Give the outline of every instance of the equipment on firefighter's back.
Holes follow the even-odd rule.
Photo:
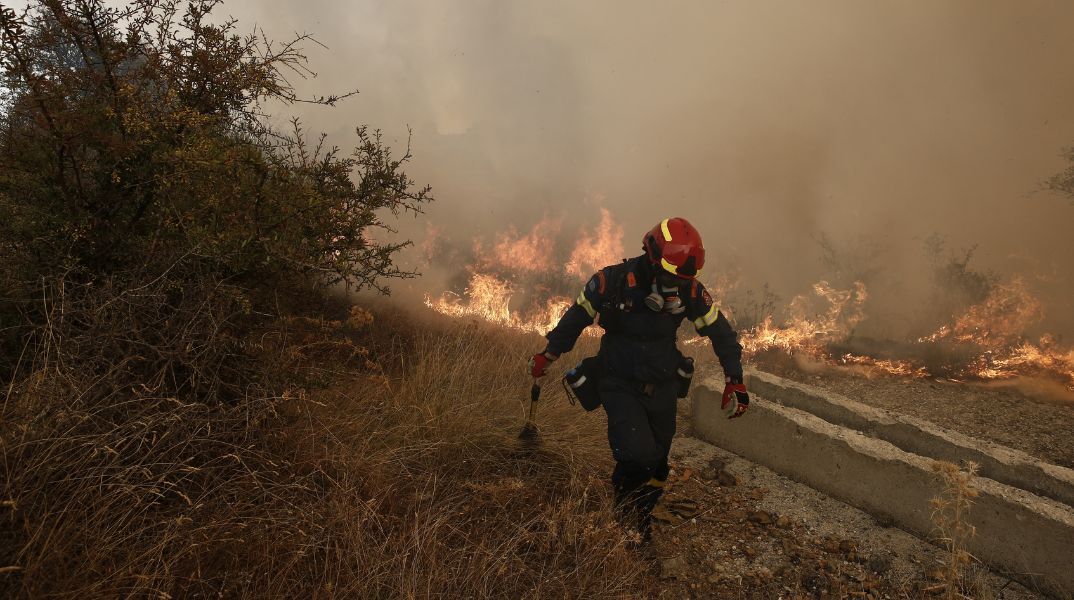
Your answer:
[[[647,307],[656,312],[667,312],[671,314],[678,314],[684,312],[686,308],[681,299],[679,287],[667,287],[658,285],[656,279],[653,280],[651,293],[645,297],[644,301]]]
[[[573,404],[577,401],[587,411],[593,411],[602,404],[599,395],[599,383],[602,373],[602,368],[598,357],[593,356],[582,360],[578,365],[566,372],[562,380],[563,386],[569,401]]]

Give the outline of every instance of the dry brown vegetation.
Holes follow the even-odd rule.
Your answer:
[[[633,551],[610,515],[604,419],[567,407],[554,389],[538,411],[541,445],[521,447],[517,438],[529,393],[524,358],[542,345],[540,339],[479,324],[423,318],[389,309],[372,314],[328,295],[335,283],[386,291],[386,278],[413,276],[395,266],[394,255],[407,241],[374,241],[389,215],[419,210],[431,198],[402,171],[411,154],[394,155],[375,131],[356,128],[357,146],[349,156],[307,139],[299,126],[283,134],[265,126],[265,106],[299,101],[283,74],[308,74],[298,39],[282,45],[235,33],[236,23],[208,17],[219,1],[140,0],[116,9],[100,0],[34,0],[26,14],[0,10],[0,598],[206,597],[339,598],[444,597],[642,597],[653,591],[648,565]]]
[[[645,567],[625,548],[623,534],[609,516],[603,426],[552,400],[541,406],[542,441],[538,449],[522,449],[517,440],[527,383],[518,349],[532,339],[458,323],[413,323],[407,315],[389,312],[374,319],[358,309],[346,321],[292,319],[260,336],[259,359],[269,369],[332,383],[322,389],[294,386],[275,397],[248,397],[230,406],[184,402],[138,390],[121,402],[87,402],[80,398],[79,382],[63,377],[60,364],[47,364],[6,396],[4,427],[4,566],[15,567],[0,576],[5,597],[215,596],[290,597],[604,597],[643,594]]]
[[[976,532],[969,519],[970,508],[979,493],[973,484],[978,468],[977,464],[970,462],[963,467],[947,461],[935,461],[932,465],[933,471],[938,475],[942,485],[941,493],[931,501],[931,517],[937,531],[937,543],[947,550],[946,561],[938,572],[942,581],[939,591],[949,600],[960,598],[980,598],[991,594],[977,579],[967,576],[973,564],[973,557],[966,549],[967,542]]]
[[[300,101],[286,77],[310,75],[301,48],[305,35],[280,45],[259,35],[239,35],[237,23],[210,16],[220,1],[141,0],[119,6],[99,0],[35,0],[21,13],[0,8],[0,597],[508,597],[619,596],[634,592],[642,573],[609,516],[601,427],[543,410],[548,432],[541,447],[522,452],[516,440],[527,383],[523,357],[538,341],[458,323],[418,323],[397,313],[372,314],[328,299],[335,284],[386,291],[389,279],[412,276],[394,263],[395,252],[410,243],[390,236],[392,215],[418,211],[432,198],[404,172],[410,151],[394,154],[376,131],[356,127],[356,147],[348,155],[319,141],[308,142],[299,125],[284,133],[267,126],[266,111]],[[347,94],[306,100],[330,105]]]

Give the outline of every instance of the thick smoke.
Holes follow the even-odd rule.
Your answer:
[[[439,200],[425,216],[461,246],[512,226],[523,232],[544,215],[562,219],[563,243],[569,245],[572,230],[599,221],[598,196],[626,229],[626,253],[633,254],[643,232],[666,215],[687,216],[702,230],[711,258],[709,273],[735,271],[746,289],[767,283],[786,300],[820,278],[835,278],[819,240],[827,239],[847,272],[870,273],[871,326],[885,336],[906,333],[935,290],[924,247],[932,233],[947,237],[946,253],[978,245],[970,267],[1024,277],[1045,302],[1045,329],[1073,335],[1074,207],[1069,200],[1038,191],[1041,181],[1065,166],[1058,153],[1074,139],[1074,37],[1068,35],[1074,4],[1061,1],[1025,3],[967,0],[937,3],[828,0],[822,2],[454,1],[229,0],[222,10],[281,39],[296,31],[313,33],[327,48],[308,48],[318,79],[295,82],[309,93],[361,88],[361,94],[334,109],[293,108],[313,130],[327,131],[342,146],[355,123],[380,125],[400,147],[413,127],[414,178],[432,184]],[[426,231],[426,218],[404,223],[403,233],[419,239]],[[436,292],[449,274],[427,267],[426,285]],[[417,252],[406,260],[422,268]]]

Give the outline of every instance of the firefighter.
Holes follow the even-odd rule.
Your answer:
[[[548,365],[573,348],[580,333],[599,316],[599,326],[604,329],[597,358],[597,393],[608,418],[608,439],[616,463],[612,476],[617,513],[627,527],[636,528],[644,545],[651,537],[651,514],[669,474],[668,457],[676,425],[677,394],[680,383],[676,376],[686,361],[676,345],[676,333],[683,319],[690,319],[699,335],[708,337],[725,373],[724,407],[732,419],[743,415],[750,401],[743,382],[740,346],[737,335],[704,286],[696,279],[705,262],[705,252],[699,233],[685,218],[664,219],[643,237],[644,254],[598,271],[586,284],[577,299],[547,336],[547,348],[531,357],[530,367],[533,378],[544,377]]]

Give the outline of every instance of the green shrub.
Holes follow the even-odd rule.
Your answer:
[[[247,329],[254,318],[275,308],[281,288],[340,284],[385,290],[385,278],[412,276],[392,263],[394,253],[409,242],[378,242],[370,232],[389,229],[382,216],[417,210],[429,199],[428,189],[417,189],[402,169],[411,154],[394,157],[378,132],[357,128],[358,146],[350,155],[307,138],[296,120],[290,132],[275,131],[265,124],[264,109],[299,101],[283,73],[306,73],[300,46],[306,36],[280,46],[257,36],[237,36],[235,21],[215,23],[208,17],[219,1],[201,0],[181,6],[176,0],[151,0],[111,9],[100,0],[36,0],[21,16],[6,8],[0,18],[4,98],[0,127],[0,246],[3,345],[0,374],[11,378],[24,347],[36,345],[54,307],[63,302],[67,324],[80,331],[85,324],[77,315],[109,304],[108,293],[156,313],[152,325],[164,338],[177,327],[185,331],[196,318],[187,310],[219,309],[208,344]],[[342,95],[310,100],[333,105]]]

